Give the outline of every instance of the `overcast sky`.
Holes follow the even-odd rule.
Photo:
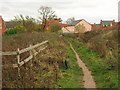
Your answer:
[[[119,0],[0,0],[0,15],[2,15],[3,19],[6,21],[14,19],[14,15],[15,16],[20,14],[27,15],[31,16],[37,19],[39,15],[40,14],[36,11],[38,10],[40,6],[47,6],[52,7],[52,8],[56,13],[57,16],[61,18],[62,18],[63,21],[65,21],[70,17],[75,17],[75,19],[84,19],[91,23],[99,23],[101,19],[104,20],[111,20],[116,19],[114,20],[118,21],[118,4]]]

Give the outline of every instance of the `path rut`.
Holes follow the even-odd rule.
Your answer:
[[[81,67],[84,75],[83,78],[84,84],[84,88],[96,88],[96,85],[94,80],[91,74],[91,70],[90,72],[89,70],[85,64],[86,63],[83,63],[76,51],[74,49],[71,43],[70,46],[72,50],[73,50],[75,54],[77,59],[77,64],[78,62],[80,69]]]

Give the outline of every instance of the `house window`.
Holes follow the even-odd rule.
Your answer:
[[[2,24],[0,24],[0,29],[2,29]]]

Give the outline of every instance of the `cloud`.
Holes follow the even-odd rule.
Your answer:
[[[21,14],[26,15],[32,16],[36,18],[37,18],[39,14],[38,13],[37,11],[40,6],[47,6],[52,7],[55,12],[56,10],[56,14],[64,20],[65,20],[70,17],[74,17],[78,19],[84,18],[85,19],[89,20],[91,22],[97,22],[101,19],[116,19],[117,21],[118,9],[117,11],[118,6],[117,5],[119,0],[1,0],[0,3],[0,15],[2,15],[3,16],[5,20],[13,19],[14,16],[17,15]]]

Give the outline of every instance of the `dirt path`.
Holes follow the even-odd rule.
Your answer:
[[[75,50],[74,49],[71,43],[70,46],[72,50],[73,50],[76,56],[77,60],[77,61],[79,65],[82,69],[84,75],[83,78],[84,84],[84,88],[96,88],[96,85],[91,74],[91,70],[90,72],[89,70],[82,61],[79,57],[79,56]]]

